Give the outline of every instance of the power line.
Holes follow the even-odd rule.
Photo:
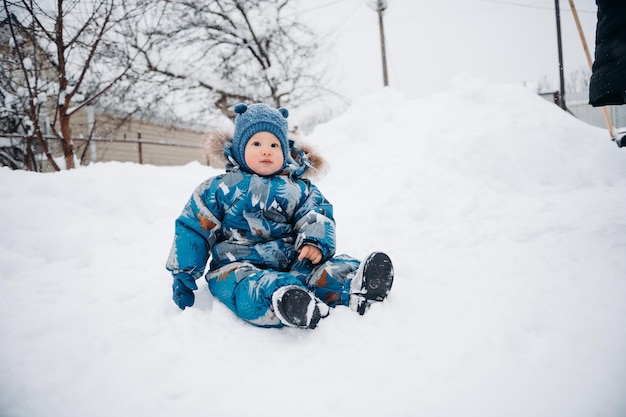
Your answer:
[[[492,3],[508,5],[518,7],[522,7],[535,9],[548,10],[554,10],[554,6],[546,6],[526,4],[512,1],[502,0],[483,0],[481,1]],[[596,14],[596,11],[586,11],[578,10],[577,9],[578,13],[583,13]],[[570,12],[571,12],[571,9],[563,9]]]
[[[336,0],[331,2],[314,7],[300,11],[300,13],[305,13],[324,8],[333,6],[339,3],[341,3],[348,0]]]

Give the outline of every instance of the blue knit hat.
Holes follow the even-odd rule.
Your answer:
[[[252,172],[245,162],[244,150],[249,139],[255,134],[259,132],[269,132],[276,136],[280,142],[284,159],[282,169],[286,166],[289,149],[287,133],[288,127],[287,118],[289,114],[286,108],[275,109],[263,103],[248,105],[241,103],[234,106],[233,110],[237,115],[235,122],[235,128],[232,143],[232,155],[238,164],[247,171]]]

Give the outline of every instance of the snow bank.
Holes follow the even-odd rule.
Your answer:
[[[0,294],[0,416],[37,416],[274,416],[418,415],[439,416],[623,416],[626,411],[626,279],[626,219],[626,154],[611,143],[606,132],[582,123],[523,88],[459,78],[448,93],[410,101],[390,89],[357,100],[344,115],[316,129],[307,139],[329,160],[332,169],[317,183],[336,208],[339,250],[360,257],[377,248],[388,252],[395,262],[397,279],[390,298],[362,318],[345,308],[334,309],[315,331],[258,329],[237,319],[201,285],[194,308],[179,311],[170,299],[170,278],[164,267],[173,232],[173,222],[196,184],[220,171],[194,163],[183,167],[159,167],[109,163],[53,174],[38,174],[0,169]]]

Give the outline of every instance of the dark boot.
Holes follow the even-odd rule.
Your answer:
[[[391,289],[393,283],[394,275],[393,265],[389,256],[382,252],[375,252],[370,255],[362,262],[353,279],[351,285],[351,306],[362,316],[367,310],[372,302],[379,302],[384,300],[388,295]]]
[[[272,296],[272,302],[276,316],[280,319],[282,323],[288,326],[294,327],[314,329],[317,325],[320,319],[328,315],[328,306],[325,305],[312,294],[305,289],[295,285],[289,285],[278,289]]]

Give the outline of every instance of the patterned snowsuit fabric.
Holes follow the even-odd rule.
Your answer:
[[[175,224],[175,235],[167,266],[174,276],[183,273],[197,280],[203,274],[207,261],[211,259],[209,270],[206,276],[211,293],[241,318],[259,326],[283,326],[270,310],[272,293],[283,285],[298,285],[311,288],[319,298],[331,305],[348,305],[348,293],[352,274],[359,267],[359,261],[344,255],[335,257],[335,226],[332,207],[316,186],[300,176],[306,171],[306,156],[293,147],[295,158],[290,156],[288,168],[284,174],[264,177],[242,171],[238,166],[229,166],[226,173],[205,181],[193,193]],[[314,267],[308,260],[298,261],[298,250],[305,244],[315,245],[322,252],[322,262]]]
[[[309,261],[301,261],[297,262],[308,265],[299,267],[295,265],[289,272],[282,272],[269,269],[261,269],[249,263],[231,263],[208,273],[206,277],[211,293],[241,318],[258,326],[271,327],[282,327],[282,324],[270,308],[272,293],[284,285],[298,285],[304,288],[310,288],[314,291],[316,296],[332,307],[339,305],[349,305],[349,292],[352,273],[359,267],[359,261],[346,255],[340,255],[314,268]]]

